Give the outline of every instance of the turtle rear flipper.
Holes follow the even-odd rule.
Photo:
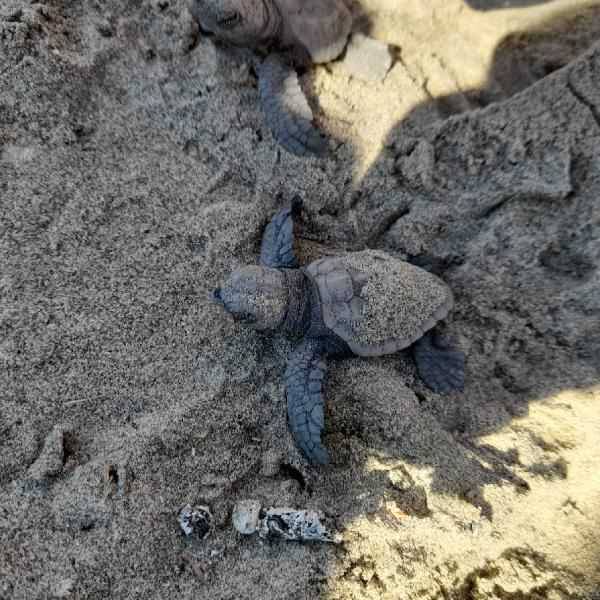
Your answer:
[[[286,64],[275,54],[270,54],[261,64],[258,69],[259,81],[259,91],[262,108],[267,122],[275,138],[285,149],[294,154],[300,156],[314,155],[321,156],[327,151],[327,140],[323,135],[313,124],[313,114],[306,98],[301,90],[297,74],[290,66]]]
[[[430,389],[437,393],[444,394],[464,390],[464,352],[451,348],[436,332],[428,332],[413,345],[413,354],[420,377]]]
[[[309,461],[314,464],[327,464],[329,460],[328,452],[321,442],[321,432],[324,426],[324,411],[323,382],[326,371],[326,365],[323,360],[324,356],[324,345],[320,340],[310,338],[304,340],[294,351],[289,359],[285,374],[288,417],[289,426],[296,442]]]

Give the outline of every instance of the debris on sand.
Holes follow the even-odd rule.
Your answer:
[[[280,538],[291,541],[310,541],[332,543],[341,543],[342,539],[340,535],[328,529],[323,523],[324,517],[320,512],[311,510],[298,510],[286,507],[273,507],[262,510],[259,502],[254,500],[244,500],[235,505],[233,516],[233,525],[238,532],[244,535],[250,535],[257,532],[262,539],[273,538]]]
[[[193,536],[201,540],[207,538],[212,528],[213,516],[208,506],[198,506],[193,508],[188,504],[181,509],[178,515],[178,521],[181,529],[187,538]]]

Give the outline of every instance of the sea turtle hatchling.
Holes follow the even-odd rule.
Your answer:
[[[420,268],[379,251],[368,250],[323,258],[299,269],[293,248],[293,217],[300,210],[301,202],[297,199],[290,208],[281,209],[267,226],[262,241],[259,266],[245,266],[233,272],[221,288],[214,291],[214,297],[234,318],[259,330],[279,330],[302,339],[290,356],[285,373],[288,421],[296,443],[312,463],[325,464],[330,460],[321,440],[324,418],[323,382],[326,371],[325,357],[345,355],[375,356],[393,353],[411,346],[419,375],[428,387],[440,394],[462,389],[464,384],[464,357],[462,352],[451,348],[431,331],[439,320],[445,319],[453,305],[451,290],[439,278]]]
[[[201,30],[233,45],[267,51],[266,58],[258,64],[259,91],[260,101],[268,124],[276,140],[288,151],[299,156],[324,154],[327,146],[326,140],[314,126],[312,111],[301,89],[294,65],[301,64],[306,65],[329,62],[339,57],[346,46],[352,26],[352,15],[343,0],[190,0],[190,9],[193,16],[198,22]],[[377,52],[371,53],[367,44],[361,56],[361,61],[382,61],[381,55]]]

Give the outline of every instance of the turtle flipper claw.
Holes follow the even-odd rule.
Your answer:
[[[413,345],[413,354],[420,377],[430,389],[437,393],[448,394],[457,391],[463,391],[465,378],[464,365],[464,353],[451,347],[435,333],[427,333]]]
[[[326,464],[330,461],[328,453],[321,441],[321,432],[324,426],[324,411],[323,382],[327,368],[323,360],[323,346],[317,339],[306,339],[295,349],[290,358],[285,373],[285,378],[289,425],[295,441],[309,461],[314,464]]]
[[[327,140],[313,124],[313,114],[308,102],[301,89],[296,72],[276,55],[270,54],[261,64],[258,69],[259,81],[259,91],[261,103],[268,124],[276,140],[288,151],[298,156],[323,155],[327,148]]]

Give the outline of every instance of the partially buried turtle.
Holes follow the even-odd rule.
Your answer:
[[[190,0],[191,13],[198,22],[201,30],[231,44],[266,51],[266,58],[258,64],[259,89],[260,101],[268,124],[275,138],[286,150],[300,156],[324,154],[327,146],[326,140],[314,126],[312,111],[300,87],[294,66],[329,62],[339,57],[346,46],[352,25],[352,15],[343,0]],[[366,48],[361,61],[378,61],[381,57],[376,52],[371,56]]]
[[[324,418],[323,382],[326,371],[325,357],[349,355],[375,356],[393,353],[411,346],[419,375],[428,387],[441,394],[464,389],[464,354],[451,348],[432,331],[437,322],[446,318],[453,305],[452,291],[439,278],[422,269],[378,251],[370,250],[323,258],[299,269],[293,248],[293,217],[300,210],[301,202],[297,200],[288,208],[281,209],[266,227],[262,242],[259,266],[247,266],[233,272],[225,284],[214,292],[214,297],[234,318],[259,330],[279,330],[302,339],[289,358],[285,374],[288,420],[291,431],[298,445],[312,463],[325,464],[330,460],[321,440]]]

